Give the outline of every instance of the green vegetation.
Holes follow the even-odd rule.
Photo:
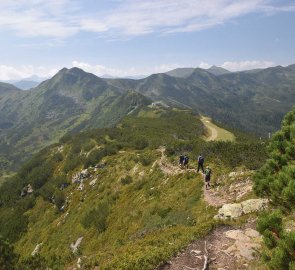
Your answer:
[[[18,264],[28,265],[27,268],[45,264],[53,269],[62,269],[74,265],[78,257],[82,258],[83,269],[93,269],[96,265],[103,269],[152,269],[175,254],[193,240],[207,234],[215,225],[213,218],[215,210],[205,204],[202,198],[203,179],[198,175],[188,172],[176,175],[164,173],[157,162],[161,157],[159,147],[165,147],[169,162],[176,164],[179,154],[185,151],[191,158],[191,167],[196,165],[195,158],[201,151],[213,168],[222,168],[229,171],[235,166],[257,167],[265,161],[264,145],[253,140],[237,137],[236,142],[205,142],[202,137],[204,131],[201,121],[189,111],[142,108],[137,116],[126,116],[113,128],[89,130],[75,135],[69,134],[61,138],[60,142],[44,149],[36,155],[20,169],[18,173],[0,187],[0,234],[11,242],[19,255]],[[70,245],[75,243],[80,237],[84,237],[76,252],[72,253]],[[33,186],[34,192],[21,197],[21,191],[29,185]],[[30,256],[35,247],[42,242],[39,255],[35,257]],[[79,183],[72,184],[72,178]],[[244,164],[243,159],[249,160]]]
[[[149,99],[136,92],[127,90],[123,92],[116,87],[93,75],[76,68],[70,70],[64,69],[57,73],[53,78],[42,83],[35,89],[28,91],[22,91],[12,86],[5,84],[4,86],[0,84],[0,112],[1,116],[0,125],[0,175],[14,171],[33,154],[46,146],[58,141],[63,136],[68,133],[74,133],[91,128],[108,127],[114,126],[121,118],[129,113],[136,113],[141,108],[151,103]],[[91,141],[87,147],[91,147]]]
[[[258,229],[264,237],[264,242],[266,247],[263,257],[270,269],[282,270],[289,269],[295,269],[295,232],[289,221],[293,220],[295,196],[295,187],[294,183],[295,175],[295,165],[294,161],[295,155],[295,109],[285,116],[281,130],[274,135],[268,147],[269,158],[265,164],[256,175],[254,188],[257,194],[269,198],[273,206],[279,210],[269,212],[262,215],[258,223]]]
[[[113,126],[124,116],[130,114],[136,115],[142,107],[148,105],[153,101],[160,101],[173,107],[190,108],[196,113],[207,115],[216,121],[216,125],[224,127],[224,125],[258,134],[265,138],[269,132],[273,132],[278,129],[284,114],[289,111],[295,102],[295,95],[293,89],[295,78],[295,69],[292,65],[287,67],[276,67],[254,72],[246,72],[230,73],[220,68],[214,67],[208,70],[196,69],[180,69],[167,74],[155,74],[141,80],[117,79],[102,79],[76,68],[70,69],[63,69],[51,79],[44,82],[34,89],[29,91],[22,91],[13,86],[6,84],[0,84],[0,150],[0,175],[14,171],[34,153],[46,146],[58,141],[61,137],[68,133],[75,133],[92,128],[107,127]],[[138,148],[147,146],[145,141],[138,141]]]
[[[204,124],[208,131],[205,133],[209,133],[205,137],[207,141],[234,141],[235,139],[235,138],[234,134],[222,128],[221,128],[216,125],[212,123],[210,118],[202,116],[201,120],[203,124]]]

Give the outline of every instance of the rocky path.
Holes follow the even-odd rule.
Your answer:
[[[255,229],[255,219],[251,219],[241,228],[236,228],[229,226],[219,226],[208,235],[202,239],[193,242],[176,256],[169,261],[157,268],[156,270],[203,270],[207,269],[226,270],[248,269],[249,263],[256,259],[256,250],[260,248],[262,239],[258,232]],[[206,190],[204,187],[204,200],[210,205],[214,207],[219,208],[227,203],[234,202],[239,199],[252,190],[252,182],[245,176],[241,179],[239,179],[239,175],[236,173],[232,175],[238,179],[227,186],[218,186],[218,188]]]
[[[161,155],[160,159],[155,161],[152,167],[155,167],[156,164],[158,164],[163,173],[167,175],[172,175],[181,174],[187,172],[195,172],[196,174],[196,170],[194,169],[182,169],[178,166],[176,166],[170,163],[167,158],[165,154],[165,147],[161,147],[157,150],[161,153]]]
[[[233,229],[228,226],[222,226],[217,228],[209,235],[202,240],[198,240],[189,245],[189,246],[175,257],[157,269],[158,270],[206,270],[204,269],[228,270],[247,269],[249,261],[256,259],[255,258],[254,250],[260,247],[261,239],[259,235],[255,230],[251,228],[251,224],[247,224],[248,227],[243,229]]]

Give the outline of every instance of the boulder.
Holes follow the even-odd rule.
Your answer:
[[[72,183],[76,184],[80,184],[83,180],[88,178],[89,176],[90,178],[90,174],[88,170],[89,169],[86,169],[82,170],[83,171],[77,173],[72,176]]]
[[[84,190],[84,186],[83,182],[81,182],[77,189],[78,190],[83,191]]]
[[[267,208],[268,204],[268,200],[266,199],[250,199],[240,203],[228,204],[223,205],[219,210],[217,215],[213,218],[218,219],[234,219],[239,217],[245,214],[249,214],[249,213],[261,211]]]
[[[25,196],[34,192],[33,188],[32,188],[31,184],[29,184],[23,188],[21,192],[21,197],[25,197]]]
[[[260,248],[262,240],[262,238],[258,232],[257,231],[250,228],[248,228],[244,230],[231,230],[224,233],[227,238],[234,240],[233,244],[227,248],[226,252],[236,257],[242,257],[246,259],[247,260],[252,260],[256,257],[254,257],[255,250]]]
[[[218,215],[215,217],[222,219],[232,218],[236,218],[240,217],[243,213],[242,205],[240,203],[236,203],[234,204],[226,204],[221,207],[218,212]]]
[[[35,248],[31,254],[31,256],[34,256],[39,253],[41,248],[43,244],[44,243],[41,243],[37,244]]]
[[[93,185],[94,187],[98,179],[96,178],[94,179],[90,182],[89,181],[89,185],[93,187]]]
[[[74,254],[77,253],[78,249],[80,246],[83,239],[83,237],[79,237],[76,241],[75,243],[71,243],[70,248],[73,254],[74,252]]]
[[[261,211],[266,209],[268,205],[268,200],[266,199],[250,199],[241,203],[242,205],[244,215],[245,214],[251,213],[254,212]]]

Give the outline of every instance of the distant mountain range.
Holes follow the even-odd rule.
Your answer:
[[[22,91],[16,87],[6,83],[0,83],[0,148],[1,152],[0,163],[0,169],[10,169],[19,164],[35,151],[57,140],[69,132],[76,132],[91,128],[112,126],[125,115],[135,112],[139,108],[158,101],[169,106],[175,107],[188,108],[195,112],[212,117],[217,122],[235,128],[265,136],[278,129],[283,115],[295,105],[295,64],[287,67],[280,66],[259,70],[233,73],[218,67],[213,67],[207,70],[196,68],[178,69],[165,73],[155,74],[139,80],[129,79],[103,79],[77,68],[68,69],[64,68],[53,77],[43,82],[32,90]]]
[[[22,90],[28,90],[32,88],[34,88],[39,85],[42,81],[46,80],[46,78],[39,77],[39,76],[34,75],[20,80],[15,80],[3,81],[4,83],[8,83],[13,85]]]

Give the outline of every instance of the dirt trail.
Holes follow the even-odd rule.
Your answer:
[[[203,238],[193,242],[169,261],[158,267],[156,270],[203,270],[207,269],[220,270],[226,270],[247,269],[249,265],[257,256],[256,250],[260,248],[261,242],[261,237],[255,229],[255,219],[249,221],[241,228],[237,229],[230,226],[220,226],[213,230],[210,234]],[[224,176],[225,179],[235,177],[231,184],[208,189],[204,188],[204,199],[208,205],[218,208],[227,203],[233,202],[239,199],[252,190],[252,182],[248,175],[244,173],[235,172]],[[167,161],[165,154],[165,148],[160,148],[161,157],[157,162],[162,171],[170,175],[186,172],[178,167],[173,165]],[[203,179],[203,174],[201,173],[201,179]],[[224,178],[219,181],[223,182]]]
[[[157,268],[157,270],[202,270],[206,269],[223,270],[228,270],[247,269],[249,262],[250,261],[255,259],[254,250],[260,246],[261,240],[256,231],[252,229],[253,225],[252,223],[248,223],[244,229],[234,229],[228,226],[221,226],[216,229],[209,235],[202,239],[196,241],[191,244],[183,251],[166,263]]]
[[[196,170],[194,169],[182,169],[178,166],[176,166],[170,163],[167,158],[165,154],[165,147],[161,147],[157,150],[161,153],[161,156],[159,160],[156,160],[152,166],[153,167],[155,167],[156,164],[158,164],[160,168],[163,172],[164,174],[171,175],[182,174],[186,172],[196,172]]]
[[[208,141],[234,141],[235,139],[235,138],[234,134],[212,123],[210,118],[208,117],[202,116],[200,119],[207,129],[209,131],[209,135],[205,137],[205,140]]]
[[[208,120],[206,119],[208,118],[203,118],[201,119],[202,121],[205,125],[208,130],[209,128],[210,134],[210,135],[211,136],[207,137],[207,141],[212,141],[216,140],[218,136],[218,132],[216,128],[212,125],[211,126],[211,122]]]

